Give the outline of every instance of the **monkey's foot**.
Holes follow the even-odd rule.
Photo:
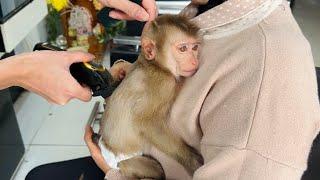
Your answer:
[[[125,160],[122,161],[117,164],[120,169],[121,174],[129,178],[140,179],[165,179],[165,174],[162,167],[160,163],[151,157],[143,156],[135,156],[135,157]]]

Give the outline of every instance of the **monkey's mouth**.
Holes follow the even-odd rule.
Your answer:
[[[184,70],[185,73],[189,75],[192,75],[196,73],[197,71],[197,69],[194,69],[190,70]]]

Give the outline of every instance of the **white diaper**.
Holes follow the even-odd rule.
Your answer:
[[[105,146],[102,140],[102,138],[100,138],[98,144],[101,150],[102,156],[103,154],[104,159],[109,166],[114,169],[120,169],[117,166],[118,162],[128,159],[132,158],[133,157],[138,155],[142,155],[142,152],[139,152],[131,154],[121,154],[117,156],[115,156],[113,152],[109,151]]]

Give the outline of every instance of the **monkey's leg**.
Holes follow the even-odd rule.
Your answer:
[[[125,160],[122,161],[117,164],[120,169],[121,174],[129,178],[140,179],[165,179],[165,174],[160,163],[154,159],[150,157],[146,156],[135,156],[135,157]]]
[[[143,135],[147,140],[149,142],[159,149],[161,151],[165,153],[173,158],[178,162],[184,166],[190,175],[192,175],[196,169],[197,169],[203,164],[203,160],[202,156],[197,153],[196,150],[189,146],[182,140],[176,136],[167,128],[160,124],[156,129],[152,124],[149,125],[154,127],[145,127],[142,133]],[[147,132],[151,130],[152,128],[152,132]]]

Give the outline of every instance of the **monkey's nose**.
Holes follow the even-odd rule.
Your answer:
[[[193,59],[192,64],[194,67],[194,69],[198,69],[198,66],[199,64],[197,60],[194,60]]]

